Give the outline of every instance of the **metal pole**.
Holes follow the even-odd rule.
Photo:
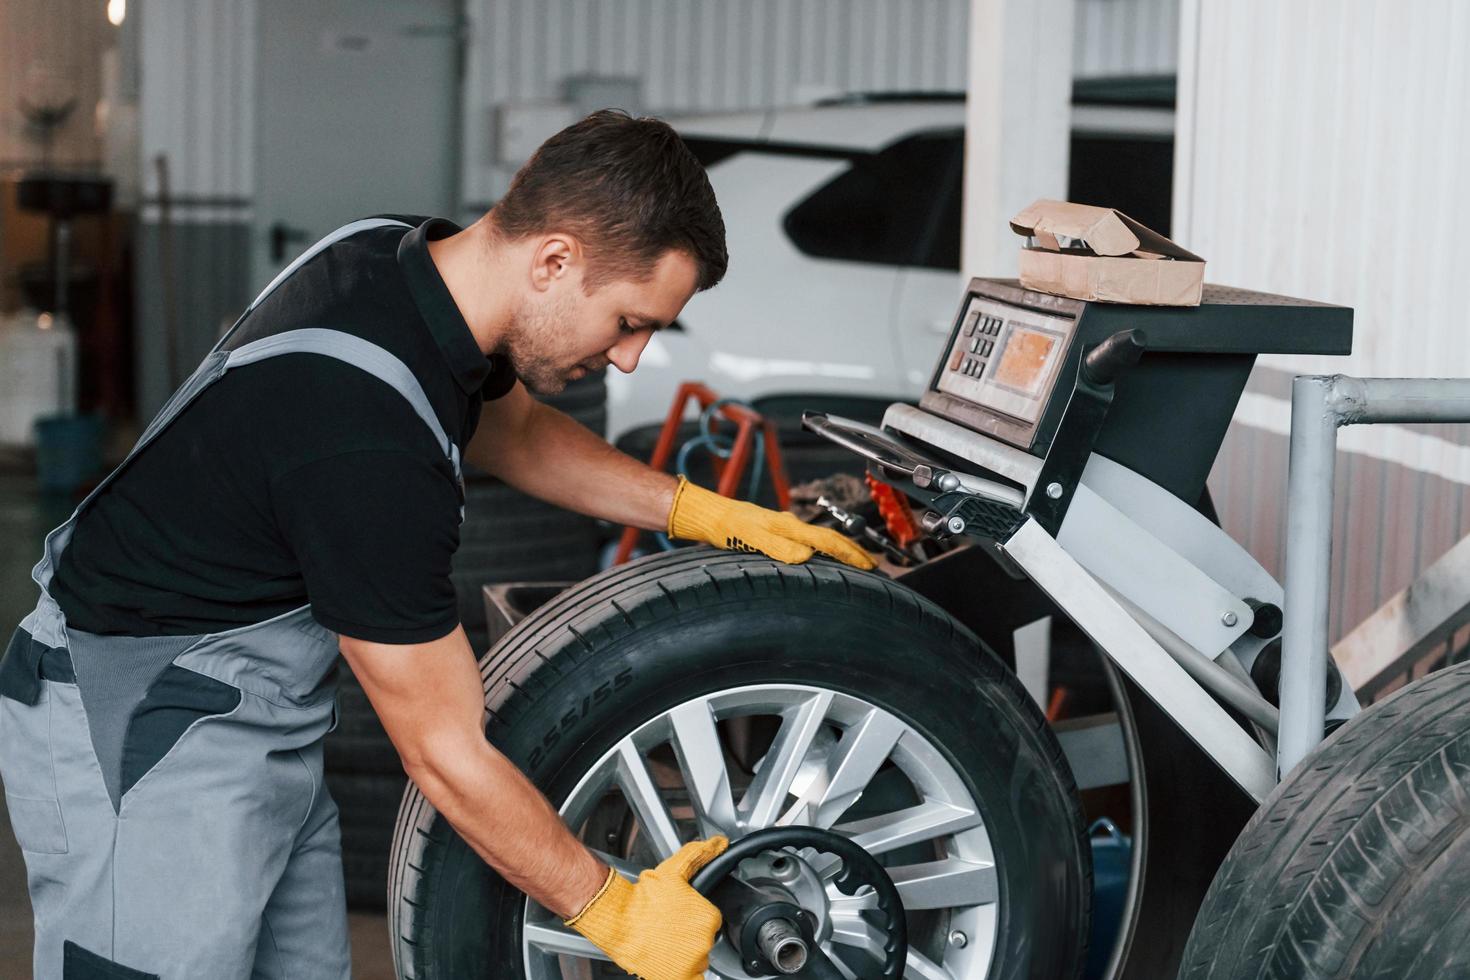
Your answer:
[[[1337,417],[1339,425],[1374,423],[1459,422],[1470,420],[1470,380],[1459,378],[1432,379],[1424,378],[1356,378],[1338,375],[1326,380],[1330,388],[1328,405]]]
[[[1310,376],[1293,379],[1289,461],[1283,644],[1280,685],[1280,728],[1277,752],[1278,777],[1284,778],[1322,739],[1325,715],[1327,641],[1335,450],[1339,415],[1332,403],[1337,378]]]

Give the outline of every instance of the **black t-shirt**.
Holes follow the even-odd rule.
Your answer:
[[[422,642],[442,637],[459,623],[449,564],[458,544],[460,499],[451,464],[423,420],[397,391],[359,367],[319,354],[291,353],[231,369],[203,392],[91,502],[62,554],[50,589],[72,628],[102,634],[171,635],[216,632],[262,621],[310,602],[316,621],[341,634],[386,644]],[[446,433],[463,449],[477,426],[482,401],[506,394],[516,381],[506,361],[482,354],[429,255],[426,243],[460,230],[448,220],[403,217],[414,229],[391,226],[364,230],[335,243],[305,263],[254,310],[227,343],[230,347],[287,330],[317,326],[352,333],[386,349],[414,371]]]

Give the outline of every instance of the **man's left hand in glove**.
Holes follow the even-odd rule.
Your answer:
[[[618,451],[556,409],[532,399],[519,384],[509,394],[485,405],[482,422],[466,453],[466,462],[501,478],[515,488],[566,509],[594,516],[612,523],[665,531],[675,538],[705,542],[724,549],[760,552],[787,563],[802,563],[818,551],[858,568],[871,570],[876,564],[866,551],[838,531],[808,524],[793,515],[723,497],[687,481],[656,470]]]
[[[724,497],[690,482],[681,475],[670,511],[667,530],[670,537],[705,542],[722,549],[760,552],[785,563],[802,563],[816,552],[821,552],[860,569],[872,569],[876,563],[864,550],[838,531],[808,524],[790,513],[774,511],[754,504]]]

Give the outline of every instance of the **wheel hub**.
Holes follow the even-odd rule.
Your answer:
[[[559,807],[565,822],[630,881],[690,840],[722,834],[739,844],[761,831],[820,828],[852,841],[867,855],[880,857],[903,902],[908,935],[907,970],[916,975],[981,980],[988,974],[1001,919],[993,846],[972,792],[955,766],[928,736],[863,698],[806,684],[779,682],[729,687],[680,702],[642,722],[590,765]],[[738,878],[781,891],[779,898],[815,916],[814,940],[848,977],[872,980],[887,958],[887,933],[869,921],[875,897],[870,890],[844,891],[834,880],[844,862],[824,849],[781,842],[740,860]],[[606,955],[528,899],[522,939],[527,980],[594,980]],[[709,975],[727,980],[756,980],[731,942],[720,939],[710,953]],[[967,937],[963,947],[946,940],[957,929]]]
[[[898,891],[880,864],[853,840],[813,827],[780,827],[759,831],[739,840],[696,875],[691,884],[721,909],[726,939],[749,977],[789,976],[802,980],[840,980],[842,974],[821,949],[822,929],[830,930],[822,900],[822,916],[796,902],[791,886],[805,891],[807,876],[821,884],[808,862],[786,849],[806,849],[836,858],[837,866],[831,880],[843,894],[854,896],[866,888],[873,894],[872,906],[862,914],[867,925],[882,936],[883,964],[872,980],[896,980],[903,975],[907,952],[906,922]]]

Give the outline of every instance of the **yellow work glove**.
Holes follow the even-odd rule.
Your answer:
[[[696,872],[728,847],[727,839],[720,835],[707,840],[691,842],[656,867],[642,872],[636,885],[612,870],[601,889],[576,916],[564,922],[606,952],[619,967],[644,980],[700,980],[708,966],[708,957],[722,923],[720,911],[687,883]]]
[[[724,549],[763,553],[782,562],[802,563],[818,550],[856,568],[873,569],[876,563],[866,552],[836,530],[809,525],[790,513],[771,510],[751,503],[730,499],[705,489],[680,476],[669,518],[667,530],[670,537],[705,542]]]

